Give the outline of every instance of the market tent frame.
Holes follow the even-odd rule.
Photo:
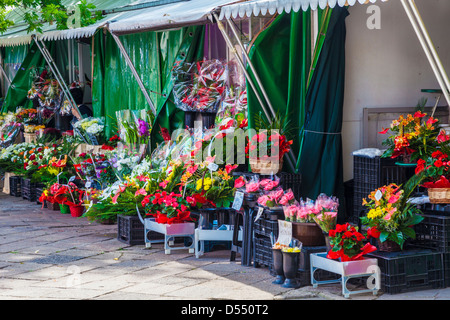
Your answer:
[[[230,26],[232,19],[269,14],[296,12],[300,10],[332,8],[336,6],[352,6],[358,3],[363,4],[376,3],[377,0],[258,0],[240,1],[220,0],[212,2],[208,0],[163,0],[150,2],[143,0],[134,1],[120,0],[119,2],[110,0],[106,1],[95,0],[93,4],[102,5],[105,17],[93,25],[86,27],[63,30],[55,30],[55,26],[45,25],[41,34],[28,34],[20,25],[11,29],[0,38],[0,46],[8,46],[29,43],[34,39],[38,41],[70,39],[92,37],[98,30],[105,29],[112,34],[120,49],[121,45],[117,35],[164,29],[177,28],[184,26],[218,22],[225,19]],[[429,36],[414,0],[400,0],[420,42],[448,104],[450,107],[450,82],[435,48]],[[153,112],[154,110],[151,99],[147,98],[148,92],[142,84],[126,52],[121,47],[121,52],[129,63],[130,68],[139,84]],[[274,109],[271,105],[262,83],[258,79],[257,73],[255,75],[256,81],[262,92],[265,100],[269,110],[265,110],[266,115],[274,114]],[[67,0],[65,5],[69,6],[76,1]],[[227,43],[231,44],[231,39],[225,39]],[[238,38],[236,32],[232,28],[234,35]],[[246,62],[253,69],[247,58]],[[246,75],[247,81],[251,81],[251,79]],[[231,51],[237,55],[233,47]],[[381,3],[389,0],[379,0]],[[295,160],[291,153],[291,160]],[[244,55],[248,54],[243,50]],[[221,33],[226,37],[226,33]]]

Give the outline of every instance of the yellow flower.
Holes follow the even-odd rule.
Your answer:
[[[367,217],[370,219],[375,219],[379,217],[383,216],[383,211],[380,207],[376,207],[378,208],[372,209],[368,212]]]
[[[203,185],[203,189],[206,191],[210,189],[211,185],[212,182],[210,177],[205,177],[207,178],[197,180],[196,185],[196,190],[200,190],[202,187]]]

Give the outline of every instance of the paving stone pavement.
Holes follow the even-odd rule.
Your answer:
[[[306,286],[296,289],[288,289],[271,283],[274,279],[266,268],[257,268],[240,265],[239,254],[236,261],[230,261],[230,253],[227,249],[209,252],[199,258],[183,250],[175,251],[169,255],[165,254],[162,244],[156,244],[147,249],[144,245],[130,246],[117,240],[117,225],[104,225],[94,222],[88,222],[86,218],[74,218],[70,215],[44,209],[32,202],[0,193],[0,300],[163,300],[342,300],[446,300],[450,298],[450,288],[438,290],[428,290],[396,295],[385,294],[381,292],[376,296],[370,294],[358,294],[346,299],[341,295],[341,286],[337,284],[322,285],[317,288]]]

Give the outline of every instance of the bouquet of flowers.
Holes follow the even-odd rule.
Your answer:
[[[417,165],[415,169],[415,174],[421,176],[423,180],[422,186],[426,188],[450,188],[450,183],[449,179],[450,175],[450,159],[448,154],[441,151],[442,150],[437,150],[431,154],[428,158],[424,159],[420,159],[417,161]]]
[[[104,133],[105,123],[103,118],[89,117],[78,121],[73,124],[74,131],[78,133],[86,141],[93,145],[101,145],[104,140]]]
[[[37,110],[33,108],[29,108],[31,109],[22,109],[16,114],[16,118],[18,122],[29,124],[27,123],[34,123],[38,120],[37,117]]]
[[[448,142],[442,140],[442,133],[438,127],[438,119],[430,117],[425,121],[427,114],[417,110],[414,115],[408,114],[406,117],[402,115],[391,123],[390,128],[387,128],[381,131],[380,134],[386,134],[390,131],[393,133],[381,143],[388,148],[381,157],[397,158],[397,157],[401,156],[412,161],[416,161],[419,159],[425,159],[430,155],[437,150],[439,144]]]
[[[216,60],[210,60],[192,64],[188,63],[179,64],[174,67],[172,71],[172,77],[174,84],[173,93],[177,107],[184,111],[205,112],[216,112],[222,100],[228,75],[226,65],[220,61]]]
[[[375,190],[368,195],[368,200],[363,198],[363,205],[369,208],[367,215],[361,218],[362,224],[368,228],[368,234],[374,238],[378,238],[381,244],[389,241],[397,244],[402,249],[406,239],[410,238],[415,239],[415,233],[413,226],[421,222],[424,218],[418,214],[422,213],[415,205],[407,201],[409,193],[393,183]]]
[[[347,223],[342,225],[338,224],[335,229],[329,231],[330,242],[332,249],[327,253],[327,258],[332,259],[339,259],[342,261],[349,261],[362,260],[363,256],[378,249],[369,243],[364,243],[366,237],[358,231],[358,228]]]
[[[320,194],[316,200],[316,204],[321,207],[321,212],[314,216],[313,217],[314,220],[324,233],[328,233],[330,230],[335,228],[337,220],[337,216],[339,204],[339,200],[335,197],[329,197],[324,194]]]
[[[127,145],[132,146],[143,144],[148,144],[150,137],[152,129],[153,117],[151,113],[139,112],[135,110],[124,110],[116,112],[116,116],[118,120],[119,126],[119,135],[121,140]]]

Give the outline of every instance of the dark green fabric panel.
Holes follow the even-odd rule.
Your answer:
[[[301,155],[298,165],[299,170],[302,174],[302,187],[305,197],[315,198],[321,193],[343,197],[342,148],[342,139],[341,135],[343,111],[344,85],[345,75],[345,45],[346,31],[345,22],[348,12],[346,8],[335,8],[331,15],[327,35],[308,90],[306,101],[306,113],[304,138]]]
[[[249,53],[250,59],[253,64],[273,107],[275,112],[279,112],[282,117],[287,113],[290,119],[290,125],[294,134],[291,138],[295,141],[292,147],[294,155],[300,152],[300,138],[298,134],[303,124],[304,114],[304,103],[306,91],[307,77],[311,60],[310,10],[306,12],[301,11],[297,13],[283,14],[277,17],[268,28],[261,33],[255,41]],[[264,114],[257,98],[251,87],[247,84],[248,97],[249,127],[254,129],[254,116],[260,113]],[[249,66],[247,69],[256,86],[257,84]],[[270,115],[270,110],[264,100],[262,92],[259,92]],[[285,160],[284,170],[291,171]]]
[[[190,27],[177,30],[140,33],[120,36],[121,41],[143,82],[158,113],[156,121],[157,128],[152,135],[152,140],[159,140],[159,125],[171,129],[183,125],[184,118],[174,106],[170,95],[172,90],[170,78],[170,72],[174,63],[179,57],[181,46],[185,49],[182,59],[188,59],[190,52],[190,47],[204,27]],[[117,130],[116,111],[127,109],[136,110],[144,109],[150,111],[150,107],[138,84],[112,36],[108,34],[96,34],[94,41],[94,72],[93,95],[93,107],[95,116],[106,116],[106,133],[109,137]]]
[[[31,46],[29,51],[20,68],[15,76],[7,93],[2,109],[3,112],[11,111],[15,111],[18,106],[27,107],[31,107],[32,103],[27,99],[27,95],[32,85],[34,79],[31,76],[31,72],[35,67],[39,68],[47,65],[43,56],[34,42]],[[53,57],[55,53],[55,47],[54,42],[46,42],[47,49]]]

